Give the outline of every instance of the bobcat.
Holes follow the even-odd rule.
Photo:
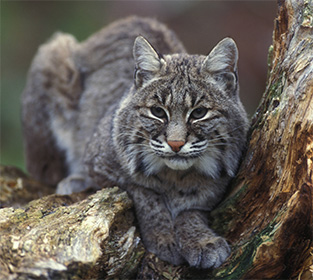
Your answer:
[[[147,249],[162,259],[176,265],[186,262],[198,268],[219,267],[231,253],[227,242],[208,227],[207,214],[222,198],[231,179],[235,174],[245,144],[248,125],[247,117],[239,98],[237,67],[238,52],[235,42],[229,38],[222,39],[208,56],[187,54],[183,46],[174,33],[156,20],[132,17],[114,23],[80,44],[71,36],[59,33],[39,49],[31,67],[26,87],[23,93],[23,127],[28,171],[38,179],[52,185],[58,184],[57,193],[64,194],[80,191],[89,186],[102,187],[117,185],[126,190],[133,199],[143,241]]]

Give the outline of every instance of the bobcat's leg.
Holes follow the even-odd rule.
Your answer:
[[[184,260],[180,255],[175,237],[173,222],[170,214],[165,205],[161,196],[151,190],[138,187],[133,189],[130,193],[133,199],[135,206],[138,222],[139,220],[140,229],[143,242],[147,250],[157,255],[161,259],[176,265],[181,264]]]
[[[71,169],[67,161],[67,149],[73,146],[73,143],[65,143],[64,139],[69,139],[74,136],[72,130],[75,131],[75,122],[77,118],[77,110],[82,90],[82,79],[79,68],[75,63],[74,56],[77,44],[76,40],[70,35],[58,33],[48,42],[40,47],[32,63],[28,76],[27,83],[22,95],[22,113],[24,144],[27,169],[34,178],[50,185],[55,185],[61,180],[68,175]],[[58,122],[58,125],[52,125]]]

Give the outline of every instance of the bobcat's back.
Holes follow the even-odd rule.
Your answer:
[[[49,184],[56,184],[65,177],[71,174],[85,173],[82,160],[86,145],[90,138],[99,119],[106,114],[111,114],[112,107],[133,84],[134,63],[132,49],[135,38],[140,34],[145,36],[165,53],[183,52],[184,48],[175,35],[162,24],[154,20],[136,17],[131,17],[112,24],[92,36],[83,43],[78,43],[71,35],[59,33],[55,34],[50,41],[41,47],[33,61],[22,97],[23,109],[23,130],[27,169],[36,178]]]

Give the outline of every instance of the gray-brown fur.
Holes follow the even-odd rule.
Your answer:
[[[180,264],[186,261],[193,266],[205,268],[218,266],[228,257],[230,250],[226,241],[207,227],[206,212],[210,210],[221,200],[230,180],[235,174],[245,141],[248,124],[246,114],[239,99],[239,90],[237,74],[237,48],[232,39],[227,38],[220,42],[208,56],[188,55],[177,37],[163,25],[153,20],[133,17],[113,24],[93,36],[80,45],[69,35],[59,34],[40,49],[33,63],[26,88],[23,94],[23,118],[27,164],[30,172],[38,178],[52,184],[59,182],[57,191],[62,194],[81,190],[90,185],[101,187],[117,184],[128,192],[134,201],[144,245],[161,258],[175,264]]]

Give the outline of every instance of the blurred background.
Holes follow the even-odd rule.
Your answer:
[[[276,1],[198,1],[192,0],[184,1],[45,1],[11,1],[1,0],[1,126],[0,130],[1,140],[0,164],[15,165],[25,170],[24,162],[20,115],[20,97],[26,82],[28,68],[39,46],[45,42],[56,30],[72,34],[80,41],[84,40],[92,34],[114,20],[130,15],[137,15],[153,17],[164,22],[175,31],[187,49],[190,54],[207,54],[218,41],[227,36],[232,37],[237,43],[239,50],[239,74],[241,90],[241,98],[250,116],[252,116],[265,89],[267,70],[267,53],[272,41],[272,34],[277,8]]]

